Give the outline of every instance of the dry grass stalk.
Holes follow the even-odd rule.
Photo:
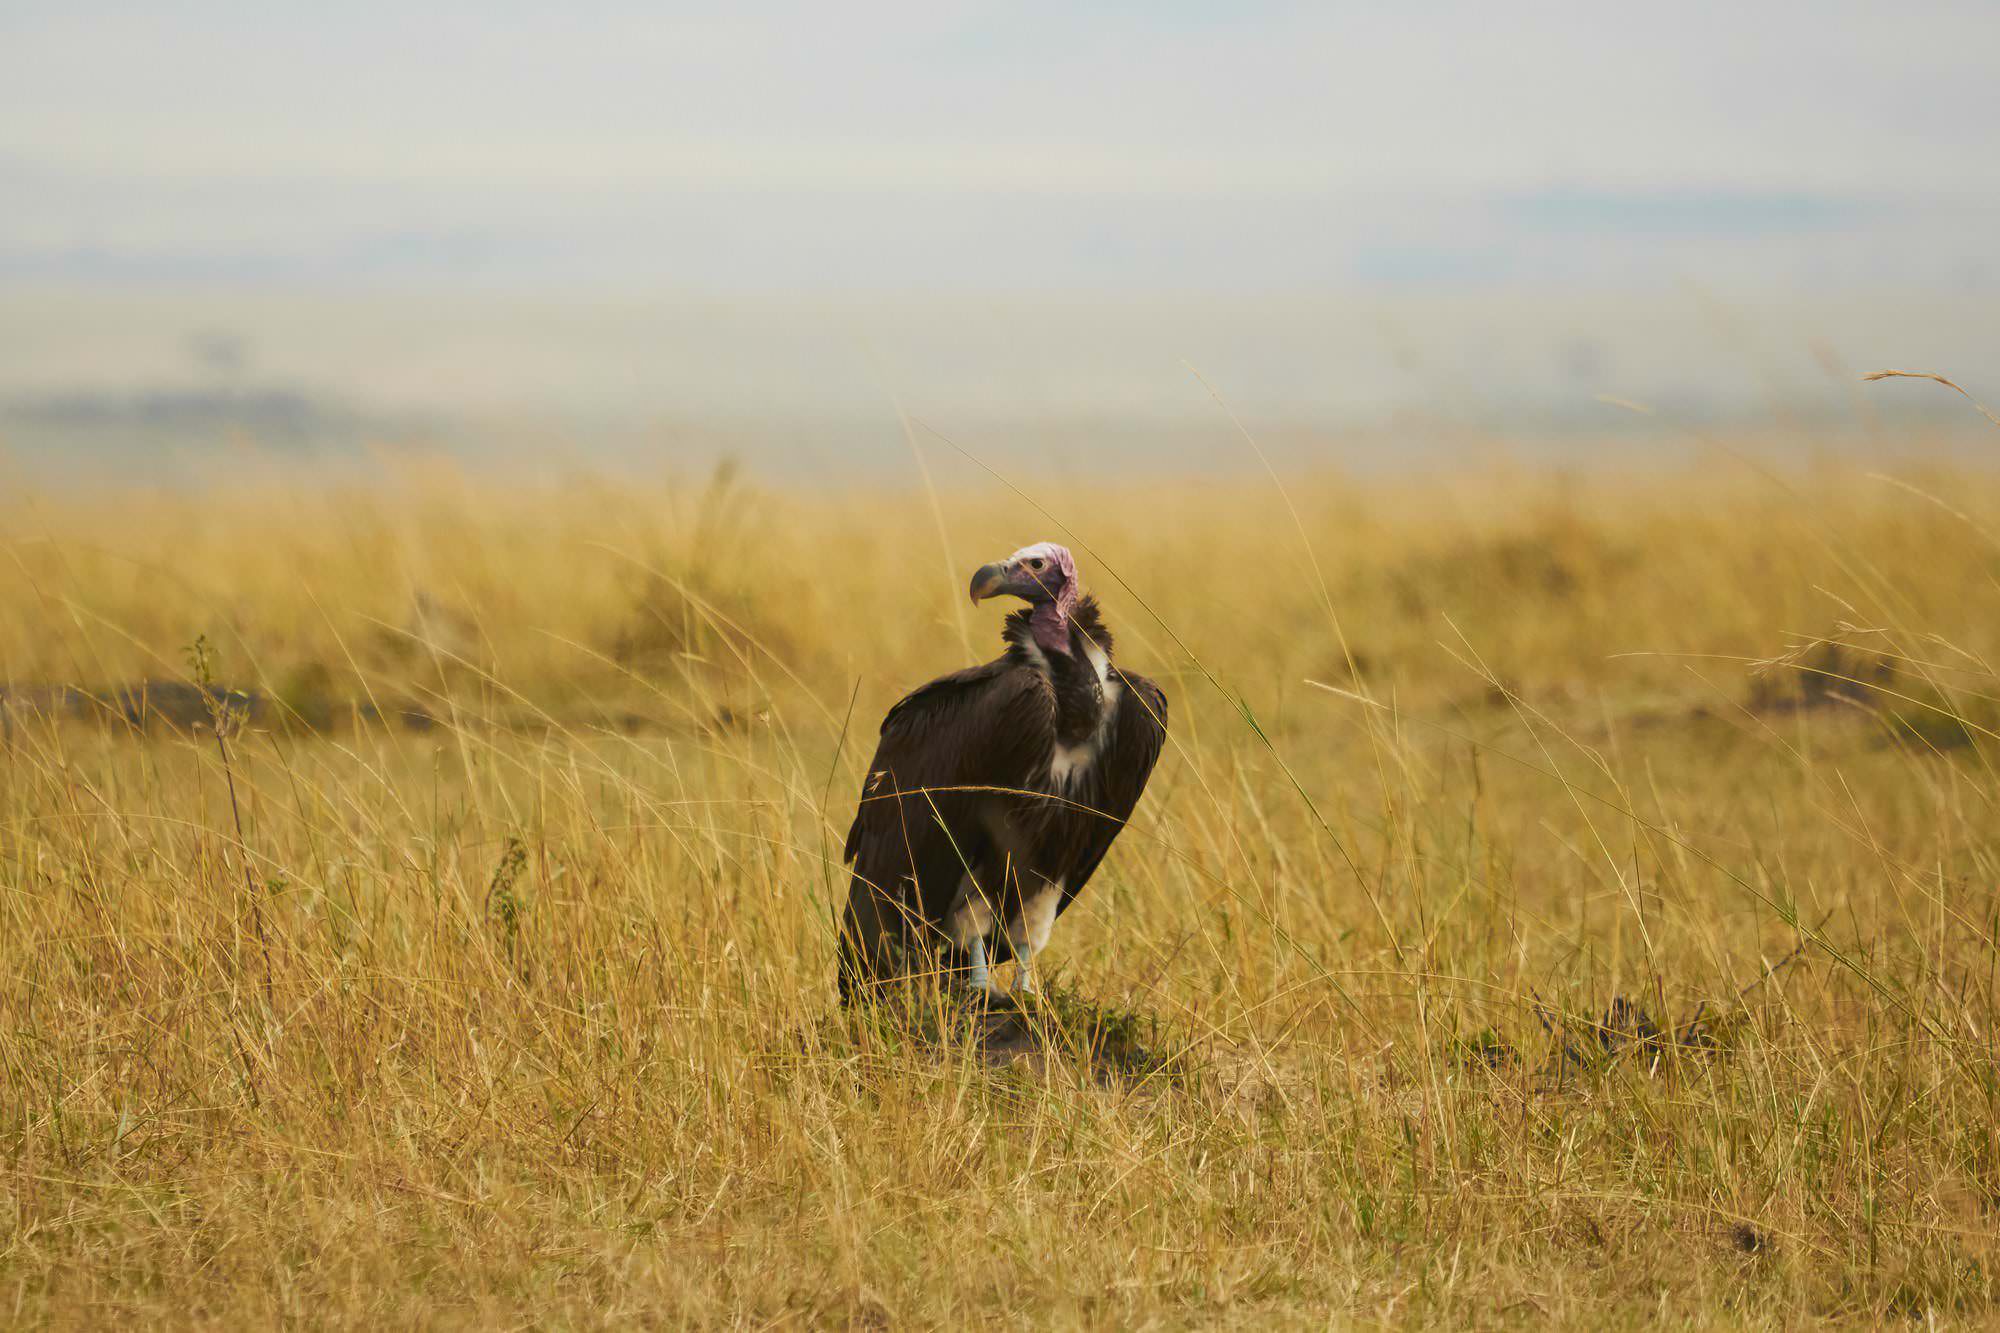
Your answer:
[[[11,684],[0,770],[0,1308],[19,1323],[916,1326],[969,1321],[1106,1326],[1639,1325],[1672,1308],[1694,1324],[1991,1320],[2000,1297],[1996,767],[1992,529],[2000,482],[1985,472],[1912,474],[1968,520],[1946,521],[1916,493],[1822,468],[1787,490],[1721,476],[1284,479],[1290,511],[1260,481],[1037,489],[1131,585],[1099,579],[1126,657],[1174,692],[1175,739],[1139,817],[1051,947],[1067,1030],[1049,1058],[995,1066],[941,1011],[922,1029],[833,1014],[829,933],[866,730],[901,689],[961,662],[951,586],[930,576],[934,501],[956,567],[1046,531],[1030,502],[990,488],[810,498],[745,486],[594,486],[529,494],[447,477],[374,491],[261,490],[0,507],[12,576],[0,585],[0,673]],[[232,737],[131,726],[106,706],[36,707],[178,675],[177,647],[200,632],[263,709]],[[1827,708],[1760,704],[1751,666],[1832,628],[1868,657],[1795,655],[1770,671],[1862,681]],[[246,886],[267,955],[262,1023],[240,1021],[232,934]],[[402,633],[419,595],[462,632]],[[1095,1052],[1166,1052],[1107,1078]]]

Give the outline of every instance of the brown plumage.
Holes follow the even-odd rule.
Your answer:
[[[1164,744],[1166,699],[1154,682],[1111,665],[1112,638],[1093,599],[1081,596],[1067,550],[1042,543],[974,576],[974,597],[1011,592],[1032,604],[1007,618],[1004,653],[993,661],[939,678],[908,694],[886,716],[844,852],[854,871],[840,933],[840,990],[845,1004],[872,985],[940,968],[985,987],[987,959],[1018,958],[1017,989],[1032,989],[1031,963],[1054,920],[1090,879],[1136,805]]]

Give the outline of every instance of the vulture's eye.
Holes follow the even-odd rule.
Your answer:
[[[1033,558],[1029,563],[1031,570],[1038,572],[1042,571],[1045,565],[1045,561],[1040,558]]]

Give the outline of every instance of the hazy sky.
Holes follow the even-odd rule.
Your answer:
[[[1594,428],[1614,415],[1599,394],[1670,405],[1704,416],[1852,412],[1855,371],[1893,364],[1956,370],[1977,385],[2000,358],[2000,3],[1216,3],[778,3],[694,8],[616,0],[550,5],[294,0],[0,1],[0,414],[9,444],[62,452],[71,420],[150,430],[154,390],[207,392],[227,345],[241,381],[293,390],[338,418],[781,423],[786,441],[861,439],[902,458],[898,405],[943,425],[1067,421],[1207,428],[1220,418],[1193,365],[1250,417],[1303,424],[1429,417]],[[1892,384],[1868,401],[1926,403],[1921,390]],[[220,436],[230,424],[196,413],[184,433]],[[1036,432],[992,425],[1010,449]],[[1079,450],[1116,431],[1077,430]]]
[[[1804,286],[1875,281],[1984,284],[1999,204],[2000,4],[1375,4],[749,4],[701,10],[650,3],[94,3],[0,3],[0,277],[244,281],[451,278],[517,283],[639,280],[725,288],[1013,286],[1265,289],[1311,284],[1576,280],[1584,285],[1757,274]]]

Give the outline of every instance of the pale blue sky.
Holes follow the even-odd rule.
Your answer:
[[[1975,382],[2000,359],[2000,4],[1984,3],[1217,3],[790,3],[689,7],[610,0],[563,4],[190,0],[0,4],[0,406],[205,383],[217,331],[239,340],[250,376],[359,413],[574,422],[760,421],[788,442],[861,438],[901,458],[898,402],[942,425],[1053,420],[1212,424],[1216,408],[1187,366],[1212,376],[1246,415],[1276,421],[1608,422],[1599,394],[1686,406],[1701,415],[1852,412],[1854,371],[1897,363],[1957,370]],[[1869,401],[1928,403],[1919,390],[1892,384]]]
[[[21,3],[0,3],[0,277],[273,282],[471,278],[515,285],[637,281],[714,288],[1119,287],[1245,290],[1374,283],[1737,281],[1760,274],[1791,285],[1983,282],[2000,198],[1992,141],[2000,121],[2000,4],[1534,4],[761,4],[697,9],[651,4]]]

